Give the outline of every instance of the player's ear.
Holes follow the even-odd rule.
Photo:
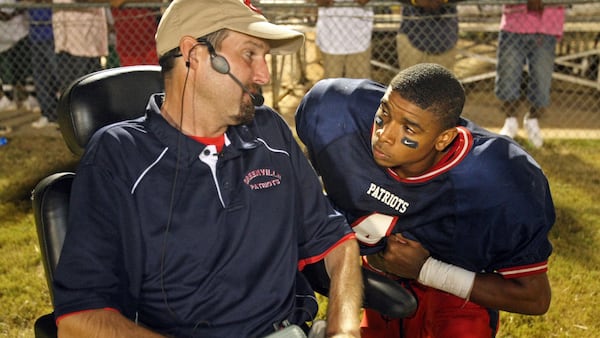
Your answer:
[[[442,151],[443,151],[451,144],[458,134],[456,127],[452,127],[443,131],[440,135],[438,135],[435,145],[436,150],[441,152]]]

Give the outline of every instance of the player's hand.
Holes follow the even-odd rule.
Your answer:
[[[366,257],[367,263],[368,261],[368,266],[372,268],[373,269],[379,270],[379,272],[386,272],[385,269],[385,264],[382,253],[383,252],[379,252],[374,254],[368,255]]]
[[[402,277],[412,279],[417,279],[422,266],[429,256],[429,251],[424,248],[419,242],[408,239],[398,233],[390,235],[387,241],[387,245],[384,252],[380,255],[383,260],[384,271]]]
[[[542,0],[528,0],[527,3],[527,7],[528,11],[543,11],[544,7]]]

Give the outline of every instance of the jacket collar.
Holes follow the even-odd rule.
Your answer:
[[[164,93],[152,95],[146,109],[146,124],[148,128],[165,146],[176,151],[178,147],[185,162],[189,166],[195,161],[206,146],[182,134],[179,130],[168,123],[161,113],[160,109],[164,99]],[[230,158],[239,156],[241,152],[251,150],[256,148],[263,143],[258,141],[254,128],[254,121],[246,125],[230,126],[225,133],[226,141],[226,146],[222,152],[224,158]]]

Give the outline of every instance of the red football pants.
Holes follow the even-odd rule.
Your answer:
[[[494,337],[498,328],[498,316],[497,312],[490,313],[487,309],[478,305],[442,291],[427,287],[414,282],[410,285],[418,300],[418,306],[414,315],[408,318],[392,320],[384,318],[378,313],[372,310],[365,309],[361,325],[361,338],[367,338],[471,338]]]

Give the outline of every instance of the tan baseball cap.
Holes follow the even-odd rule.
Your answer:
[[[272,54],[289,54],[298,50],[304,42],[304,35],[297,31],[278,25],[270,23],[264,16],[252,10],[240,0],[173,0],[162,16],[155,36],[158,56],[162,56],[169,51],[179,46],[180,39],[186,35],[198,38],[225,28],[266,40],[270,46]]]

